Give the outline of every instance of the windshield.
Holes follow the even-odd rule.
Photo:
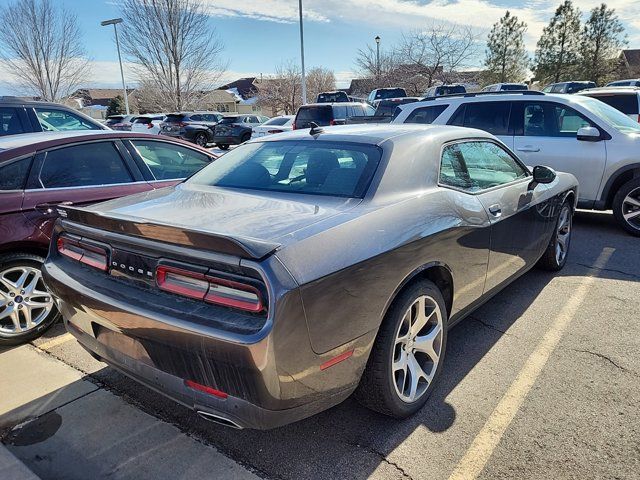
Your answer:
[[[631,133],[640,134],[640,124],[634,121],[625,114],[601,101],[593,98],[576,96],[574,100],[595,115],[609,124],[621,132],[627,134]]]
[[[362,198],[370,183],[381,157],[381,150],[374,145],[325,142],[293,141],[269,142],[244,144],[226,154],[190,178],[186,183],[190,184],[267,191]]]

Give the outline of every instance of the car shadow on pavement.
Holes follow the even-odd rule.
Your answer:
[[[618,228],[610,214],[578,212],[575,217],[573,242],[568,263],[564,270],[555,274],[534,269],[518,279],[450,331],[447,354],[439,384],[422,410],[410,418],[399,421],[371,412],[350,399],[335,407],[308,419],[270,431],[234,430],[211,423],[196,416],[193,412],[138,384],[110,368],[104,368],[92,374],[93,378],[145,411],[176,425],[181,429],[214,446],[234,459],[257,470],[267,478],[368,478],[374,471],[384,478],[404,477],[403,468],[387,458],[418,429],[425,428],[434,433],[445,432],[457,422],[457,413],[447,399],[452,392],[505,335],[510,335],[510,329],[525,313],[549,283],[557,277],[579,277],[589,274],[604,278],[637,282],[640,278],[635,272],[640,272],[640,241]],[[592,266],[605,248],[612,252],[605,267],[595,271]],[[478,391],[477,396],[491,396],[495,393]],[[528,328],[535,329],[534,323]]]

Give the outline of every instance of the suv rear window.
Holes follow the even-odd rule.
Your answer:
[[[334,92],[332,93],[322,93],[318,95],[317,99],[317,103],[324,103],[345,102],[349,101],[347,94],[344,92]]]
[[[376,90],[375,99],[383,99],[403,97],[407,97],[406,91],[402,88],[395,88],[391,89],[381,89],[377,91]]]
[[[377,146],[365,144],[349,144],[329,142],[285,141],[252,143],[242,145],[226,154],[190,178],[186,183],[191,184],[266,191],[361,198],[365,193],[380,161],[381,151]]]
[[[438,96],[443,95],[448,95],[466,93],[466,88],[462,85],[456,85],[452,86],[441,86],[437,87],[437,94]]]
[[[223,125],[226,124],[232,124],[237,123],[242,121],[242,119],[238,117],[223,117],[218,123]]]
[[[437,105],[426,107],[417,108],[411,112],[407,118],[404,123],[430,124],[448,107],[447,103],[442,105]]]
[[[167,123],[178,123],[182,122],[185,118],[185,115],[181,114],[168,114],[165,120],[163,120]]]
[[[596,95],[589,95],[628,115],[637,115],[639,112],[638,95],[634,92],[626,94]]]
[[[316,106],[300,107],[297,113],[295,121],[296,125],[296,128],[308,128],[310,122],[314,122],[320,126],[328,126],[333,118],[333,108],[329,105],[324,106]]]

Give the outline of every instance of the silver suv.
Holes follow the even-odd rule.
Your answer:
[[[392,123],[430,123],[472,127],[487,131],[497,136],[528,165],[545,165],[575,175],[579,182],[579,208],[599,210],[613,209],[614,216],[621,226],[632,234],[640,236],[640,124],[619,111],[596,99],[577,95],[556,95],[533,91],[515,93],[482,93],[439,97],[400,106],[396,110]]]

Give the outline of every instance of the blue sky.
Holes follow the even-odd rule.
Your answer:
[[[529,24],[526,38],[527,48],[533,52],[538,36],[561,0],[531,0],[526,3],[509,0],[304,0],[306,66],[323,66],[334,70],[340,86],[344,86],[355,73],[354,59],[357,51],[368,43],[374,46],[373,39],[378,34],[382,39],[382,49],[396,42],[403,31],[425,27],[434,22],[449,22],[473,26],[483,40],[491,26],[507,8]],[[277,65],[286,61],[299,59],[298,12],[298,0],[203,0],[209,12],[211,27],[216,29],[225,44],[224,56],[230,61],[225,80],[231,80],[237,77],[272,73]],[[118,0],[55,0],[77,14],[86,42],[86,48],[94,64],[92,76],[86,83],[93,86],[118,86],[119,78],[116,52],[111,28],[99,26],[101,20],[120,16]],[[640,48],[640,0],[613,0],[606,3],[616,9],[626,27],[631,48]],[[574,2],[585,12],[599,4],[599,0],[582,0]],[[130,73],[127,83],[135,85],[135,79]],[[477,64],[481,64],[483,58],[480,54]],[[0,0],[1,5],[12,0]],[[4,79],[0,71],[0,81]]]

